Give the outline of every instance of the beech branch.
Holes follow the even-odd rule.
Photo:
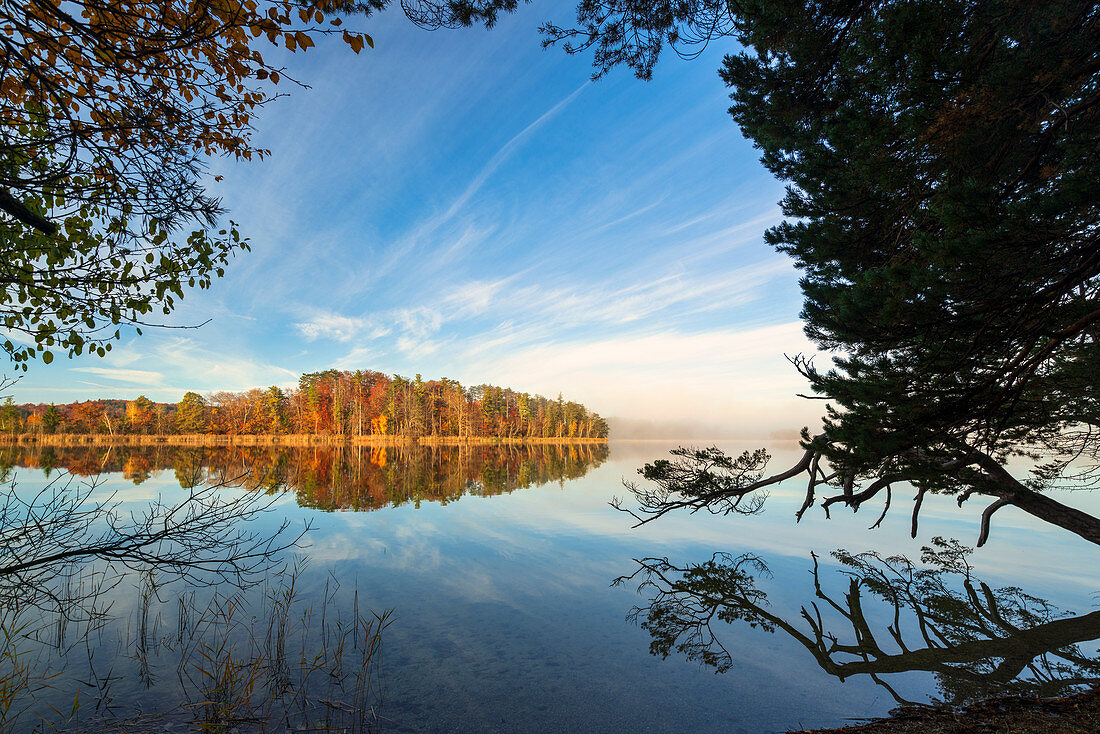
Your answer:
[[[0,188],[0,210],[6,213],[18,221],[48,235],[55,235],[58,230],[57,224],[34,212],[11,194],[6,188]]]

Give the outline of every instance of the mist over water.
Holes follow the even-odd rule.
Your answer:
[[[660,441],[664,442],[689,441],[706,444],[723,441],[754,439],[772,441],[783,440],[796,441],[800,438],[800,428],[788,428],[784,429],[768,428],[751,424],[723,425],[699,422],[620,417],[613,417],[608,419],[612,437],[617,441]]]

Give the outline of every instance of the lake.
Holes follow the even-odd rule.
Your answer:
[[[799,478],[777,486],[757,516],[671,515],[634,529],[631,517],[608,506],[615,496],[631,500],[623,485],[644,462],[663,456],[676,442],[612,442],[608,445],[333,449],[5,448],[0,454],[19,497],[30,497],[68,470],[82,483],[98,473],[89,499],[113,498],[124,512],[139,512],[152,500],[183,495],[182,484],[224,483],[221,493],[263,495],[274,504],[247,525],[262,534],[310,525],[284,572],[245,593],[169,581],[151,586],[134,572],[101,595],[110,612],[63,660],[33,649],[27,659],[58,675],[34,699],[43,716],[68,715],[78,689],[80,720],[157,715],[158,708],[177,711],[162,722],[182,731],[209,701],[196,699],[195,668],[180,664],[187,614],[224,596],[255,628],[251,645],[270,644],[272,605],[280,583],[292,577],[296,604],[286,623],[305,635],[288,658],[310,654],[328,628],[345,630],[388,610],[378,654],[354,690],[313,690],[293,725],[302,727],[356,702],[369,705],[368,731],[771,732],[837,725],[884,714],[900,702],[959,701],[1006,692],[1055,694],[1100,677],[1096,608],[1100,574],[1093,545],[1007,507],[996,514],[988,544],[968,555],[946,539],[973,547],[982,506],[937,496],[926,498],[916,540],[909,537],[912,493],[895,489],[892,509],[873,531],[882,504],[855,514],[835,507],[830,520],[816,507],[795,524],[805,485]],[[801,452],[795,443],[721,442],[728,452],[767,446],[775,470],[791,465]],[[1100,512],[1100,496],[1063,492],[1058,499],[1093,513]],[[98,671],[93,682],[83,669],[90,658]],[[921,565],[922,546],[938,551]]]

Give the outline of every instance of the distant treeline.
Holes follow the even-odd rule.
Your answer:
[[[14,404],[10,399],[0,407],[0,431],[4,434],[38,433],[138,435],[204,434],[259,435],[405,436],[539,438],[607,438],[608,422],[581,404],[484,384],[467,388],[450,379],[424,381],[419,374],[412,379],[367,370],[347,371],[329,370],[302,375],[296,389],[284,390],[276,386],[239,392],[218,392],[205,396],[188,391],[178,403],[156,403],[141,395],[134,400],[95,400],[65,404]]]
[[[369,510],[428,501],[447,504],[465,495],[490,496],[579,477],[608,459],[608,446],[600,443],[487,446],[452,446],[330,447],[305,449],[232,447],[198,449],[181,447],[47,447],[11,446],[0,448],[0,479],[6,479],[12,467],[40,468],[49,475],[57,468],[76,476],[95,476],[116,471],[137,486],[163,471],[172,471],[181,485],[222,484],[269,492],[294,491],[299,505],[325,510]]]

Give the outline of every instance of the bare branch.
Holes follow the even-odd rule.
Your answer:
[[[113,587],[127,571],[154,570],[163,577],[183,579],[192,585],[212,585],[225,581],[237,587],[251,585],[280,564],[281,553],[298,545],[309,526],[293,532],[287,519],[271,532],[251,529],[248,522],[266,511],[279,497],[258,492],[235,492],[226,497],[220,492],[241,477],[207,485],[195,484],[177,499],[159,497],[142,509],[128,512],[112,497],[93,501],[98,482],[78,482],[74,477],[60,475],[30,497],[22,497],[13,480],[0,504],[0,600],[23,607],[44,604],[68,618],[97,616],[93,605],[99,593],[88,594],[88,587],[101,591]],[[75,584],[81,594],[72,593]]]
[[[1011,504],[1010,500],[1002,498],[995,501],[985,508],[981,517],[981,527],[979,537],[976,545],[981,548],[988,538],[989,532],[990,520],[992,516],[997,510],[1006,505]]]
[[[926,489],[920,488],[914,500],[914,506],[912,511],[911,526],[911,537],[916,538],[918,527],[918,515],[926,493]]]

